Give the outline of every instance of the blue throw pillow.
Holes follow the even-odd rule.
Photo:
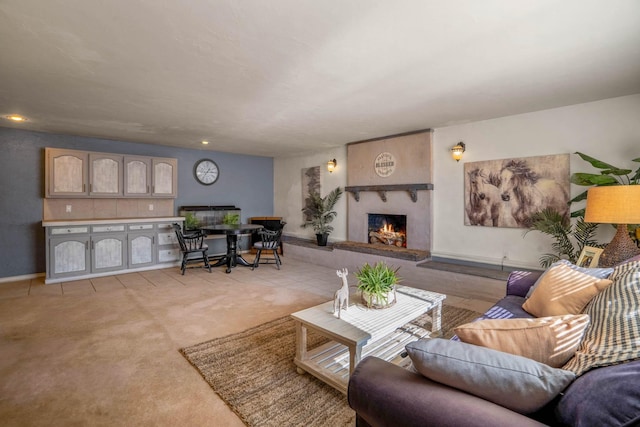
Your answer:
[[[575,375],[570,371],[554,368],[527,358],[483,347],[465,343],[435,338],[437,339],[422,339],[406,345],[406,349],[416,370],[424,376],[434,381],[459,389],[517,412],[527,414],[537,411],[553,399],[575,379]]]
[[[563,425],[580,426],[633,426],[640,425],[640,360],[632,362],[595,369],[576,379],[567,389],[555,408],[556,417]]]

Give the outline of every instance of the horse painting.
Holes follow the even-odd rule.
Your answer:
[[[465,225],[519,228],[528,228],[532,215],[546,208],[553,208],[563,215],[568,215],[569,161],[569,155],[558,155],[527,158],[476,162],[465,164]]]
[[[498,226],[500,210],[502,202],[500,191],[497,185],[497,181],[491,182],[490,179],[496,178],[495,174],[490,176],[482,169],[477,168],[467,173],[469,189],[468,202],[466,207],[467,215],[471,225],[492,226]]]
[[[506,163],[500,173],[500,187],[501,199],[505,202],[511,202],[511,213],[517,224],[525,229],[531,225],[531,217],[536,213],[548,208],[553,209],[565,217],[569,214],[568,193],[556,180],[543,177],[528,166],[526,161],[512,160]]]

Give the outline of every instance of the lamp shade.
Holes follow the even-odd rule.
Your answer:
[[[601,254],[598,266],[603,267],[611,267],[640,253],[640,248],[631,240],[626,224],[640,224],[640,185],[618,185],[616,186],[605,186],[595,187],[588,190],[585,217],[585,222],[617,224],[617,231],[614,237]]]
[[[623,224],[640,224],[640,185],[618,185],[614,186],[604,186],[594,187],[588,190],[585,217],[585,222],[598,223]]]

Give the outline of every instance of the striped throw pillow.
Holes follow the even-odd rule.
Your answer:
[[[613,280],[612,284],[593,298],[583,312],[590,316],[591,322],[575,355],[563,368],[580,375],[595,367],[612,365],[635,359],[640,359],[640,261],[634,261],[616,267],[609,279]]]

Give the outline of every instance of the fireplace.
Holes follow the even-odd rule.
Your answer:
[[[407,215],[381,214],[374,214],[368,213],[368,242],[372,244],[379,244],[388,245],[405,248],[407,247]]]
[[[432,162],[432,132],[427,130],[351,143],[347,145],[347,184],[344,188],[347,193],[347,241],[359,243],[372,250],[399,252],[414,250],[430,252],[432,248]],[[369,232],[373,231],[367,216],[374,214],[384,214],[396,233],[404,233],[404,239],[398,248],[396,239],[393,246],[386,243],[377,245],[370,244]],[[387,171],[382,176],[376,168],[376,159],[383,154],[395,157],[393,172]],[[404,216],[404,225],[394,222],[397,215]],[[382,227],[376,224],[376,229]]]

